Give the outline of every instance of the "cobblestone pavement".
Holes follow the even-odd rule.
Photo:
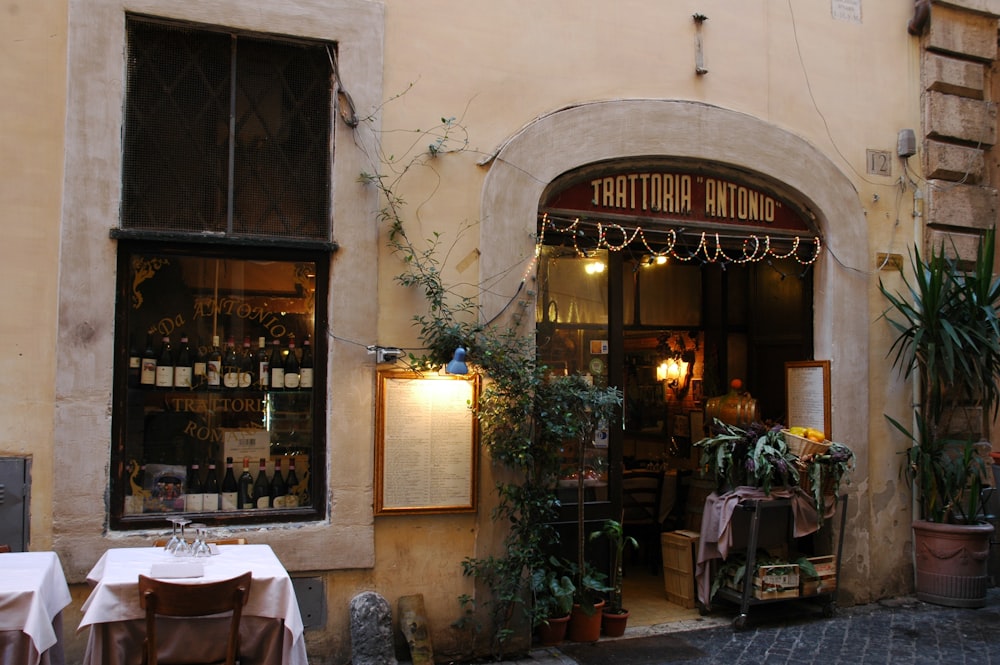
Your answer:
[[[1000,665],[1000,589],[990,589],[987,607],[976,609],[943,608],[908,597],[837,610],[834,616],[826,619],[816,612],[795,611],[791,603],[781,603],[785,611],[772,613],[779,605],[751,607],[750,621],[744,630],[733,631],[732,615],[707,617],[703,620],[634,629],[618,640],[603,639],[592,645],[566,645],[562,648],[535,649],[525,658],[507,665],[658,665],[662,663],[683,663],[687,665],[850,665],[899,664]],[[623,640],[638,640],[630,645],[614,644]]]

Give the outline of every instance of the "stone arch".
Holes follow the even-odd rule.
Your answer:
[[[814,351],[817,359],[831,359],[832,425],[836,440],[850,441],[859,461],[854,477],[862,479],[867,475],[868,405],[868,299],[859,295],[868,293],[868,237],[863,208],[851,180],[824,154],[802,138],[758,118],[743,113],[698,102],[642,99],[603,101],[570,106],[533,120],[501,145],[489,161],[481,202],[481,277],[492,295],[482,301],[488,315],[500,311],[520,288],[531,292],[530,274],[522,287],[521,281],[533,257],[538,205],[550,183],[566,172],[599,162],[637,157],[661,156],[683,160],[708,160],[767,180],[809,212],[827,247],[814,268]],[[857,500],[850,502],[852,523],[864,530],[867,512]],[[868,545],[856,542],[849,545],[866,561]]]

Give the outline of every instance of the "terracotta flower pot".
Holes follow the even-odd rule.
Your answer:
[[[913,522],[915,557],[916,596],[926,602],[952,607],[978,608],[985,606],[988,584],[988,565],[991,537],[995,528],[990,524],[979,524],[965,525],[929,522],[918,520]]]
[[[594,642],[600,640],[602,617],[602,609],[605,604],[603,600],[595,604],[591,613],[587,614],[580,605],[574,604],[567,629],[567,638],[574,642]]]
[[[605,609],[602,613],[602,632],[605,636],[612,637],[621,637],[625,632],[629,615],[628,611],[624,610],[620,613],[613,613]]]
[[[570,615],[565,615],[561,617],[548,618],[546,623],[541,624],[536,628],[538,640],[541,646],[555,646],[563,642],[565,638]]]

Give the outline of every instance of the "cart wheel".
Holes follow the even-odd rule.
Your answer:
[[[826,618],[830,618],[834,616],[836,612],[836,604],[831,602],[823,605],[822,610],[822,615]]]
[[[733,626],[734,630],[744,630],[746,627],[748,618],[746,614],[740,614],[735,618],[733,622]]]

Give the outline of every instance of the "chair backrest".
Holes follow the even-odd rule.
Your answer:
[[[622,496],[623,524],[659,524],[660,502],[663,478],[663,472],[643,470],[625,470],[622,476]]]
[[[144,661],[150,665],[157,665],[157,645],[156,616],[183,617],[200,617],[232,611],[226,650],[226,665],[235,665],[239,647],[239,626],[243,608],[249,597],[251,582],[251,573],[247,572],[234,578],[206,583],[178,583],[155,579],[140,574],[138,583],[141,607],[145,610],[146,622],[146,640],[144,646]]]

